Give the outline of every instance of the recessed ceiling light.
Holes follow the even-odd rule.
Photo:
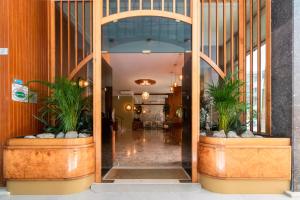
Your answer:
[[[150,54],[151,52],[151,50],[143,50],[142,53],[145,54]]]

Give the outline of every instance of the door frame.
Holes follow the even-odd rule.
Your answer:
[[[117,13],[112,17],[103,17],[103,0],[93,0],[93,46],[94,50],[93,55],[93,114],[94,118],[93,123],[93,128],[95,147],[95,157],[96,161],[95,178],[95,182],[102,182],[101,165],[102,167],[101,158],[101,144],[102,146],[101,133],[102,128],[101,119],[101,107],[102,103],[101,94],[102,89],[101,80],[101,60],[102,57],[101,46],[102,37],[101,32],[102,25],[115,20],[132,17],[145,16],[156,16],[170,18],[186,22],[190,22],[192,29],[192,99],[192,122],[192,136],[191,149],[192,154],[191,158],[192,164],[192,182],[198,182],[198,174],[197,170],[198,158],[198,145],[200,121],[199,110],[200,106],[199,102],[200,86],[199,78],[200,74],[199,40],[200,38],[199,34],[200,30],[199,13],[199,9],[197,9],[199,5],[199,0],[191,0],[191,17],[183,17],[178,14],[162,11],[153,11],[155,10],[147,11],[143,10],[135,11],[129,11],[124,14]]]

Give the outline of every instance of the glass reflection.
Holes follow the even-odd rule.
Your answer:
[[[207,94],[208,85],[214,83],[216,84],[221,77],[219,75],[207,62],[202,59],[201,58],[200,69],[201,73],[200,78],[200,131],[202,132],[204,131],[208,133],[217,129],[218,118],[217,114],[210,103],[210,100]]]
[[[178,22],[174,20],[166,18],[158,17],[135,17],[133,18],[123,19],[118,21],[118,22],[106,24],[102,30],[103,35],[102,40],[102,50],[116,53],[123,52],[141,52],[144,50],[149,50],[152,52],[182,52],[191,50],[191,25],[183,22]]]

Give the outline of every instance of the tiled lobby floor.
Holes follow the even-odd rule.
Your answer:
[[[119,187],[118,184],[110,185],[108,188],[104,187],[97,188],[99,189],[90,190],[80,193],[71,195],[55,196],[11,196],[11,200],[285,200],[292,199],[284,195],[228,195],[213,193],[207,191],[203,189],[197,184],[151,184],[153,185],[145,184],[140,184],[136,187],[131,184],[123,184]],[[0,196],[0,200],[8,200],[8,197]]]
[[[142,167],[181,167],[181,149],[180,145],[166,144],[164,141],[163,130],[141,130],[139,131],[133,131],[127,132],[122,135],[118,133],[116,139],[116,158],[114,164],[115,167],[133,167],[137,168]]]

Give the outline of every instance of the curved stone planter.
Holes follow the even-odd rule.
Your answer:
[[[202,187],[213,192],[226,193],[255,193],[259,194],[266,193],[282,193],[287,190],[289,190],[291,177],[291,152],[290,139],[286,138],[217,138],[201,136],[200,138],[198,152],[198,171]]]
[[[4,177],[7,181],[8,191],[14,194],[65,194],[83,191],[89,187],[94,182],[95,164],[95,154],[93,137],[87,138],[61,139],[33,139],[17,138],[9,139],[4,150]]]

